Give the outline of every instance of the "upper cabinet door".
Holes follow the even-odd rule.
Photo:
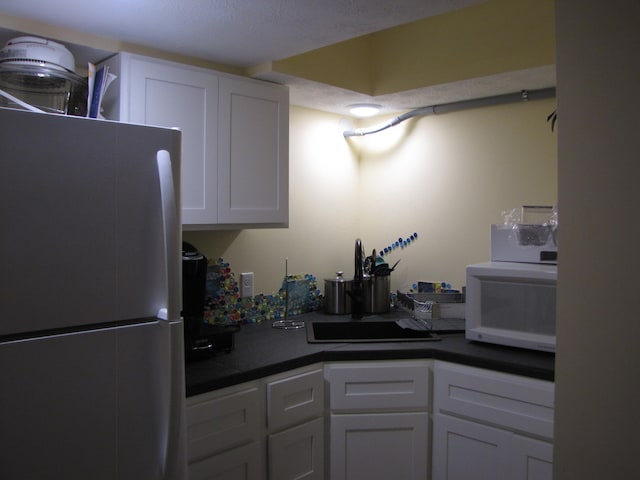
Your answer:
[[[130,63],[129,122],[168,127],[176,127],[182,130],[181,188],[182,210],[182,223],[187,224],[217,224],[217,135],[218,77],[212,72],[203,69],[144,58],[132,56]]]
[[[168,127],[179,127],[182,131],[181,203],[183,229],[247,228],[253,226],[288,227],[288,155],[289,95],[286,87],[252,79],[225,74],[202,68],[122,52],[104,61],[119,78],[107,91],[103,102],[104,114],[110,120]]]
[[[285,87],[238,78],[221,77],[219,87],[218,195],[218,224],[270,224],[274,226],[288,226],[288,136],[289,110],[288,91]]]

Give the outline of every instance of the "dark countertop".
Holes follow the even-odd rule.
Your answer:
[[[437,359],[536,378],[554,381],[554,353],[535,351],[469,341],[461,334],[440,335],[441,341],[365,343],[307,343],[306,329],[288,330],[272,328],[272,320],[258,324],[244,325],[234,336],[234,349],[228,353],[219,353],[208,359],[191,361],[186,364],[186,393],[187,397],[271,375],[318,362],[335,361],[410,359]],[[315,321],[351,321],[350,315],[338,316],[315,312],[290,318],[308,323]],[[389,318],[400,318],[403,314],[391,313],[383,316]]]

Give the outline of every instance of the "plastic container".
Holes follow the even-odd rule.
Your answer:
[[[24,65],[8,64],[0,64],[0,89],[30,105],[46,112],[79,116],[87,116],[87,80],[74,73],[35,65]],[[23,108],[5,97],[0,95],[0,107]]]

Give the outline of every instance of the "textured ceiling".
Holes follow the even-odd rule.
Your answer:
[[[238,67],[250,67],[266,61],[278,60],[345,40],[474,4],[481,0],[102,0],[98,1],[78,0],[1,0],[0,13],[34,20],[131,43]]]
[[[555,64],[539,67],[455,82],[373,97],[336,87],[332,87],[308,80],[275,73],[259,75],[262,79],[288,85],[290,89],[290,100],[291,104],[352,117],[347,106],[358,103],[374,103],[381,106],[379,115],[395,114],[427,106],[442,105],[448,103],[518,92],[525,90],[529,91],[548,88],[556,86],[556,73]]]
[[[59,27],[174,54],[197,58],[242,69],[286,58],[360,36],[479,3],[486,0],[100,0],[0,0],[0,14]],[[419,107],[555,85],[555,67],[549,66],[489,77],[463,81],[372,98],[360,93],[274,72],[266,72],[256,77],[290,86],[292,104],[350,116],[347,106],[354,103],[374,101],[383,105],[383,113],[393,113]],[[105,58],[110,52],[81,48],[67,44],[74,54],[79,65]],[[6,29],[0,24],[0,42],[14,37],[16,32]]]

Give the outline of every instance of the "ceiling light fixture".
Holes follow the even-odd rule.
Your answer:
[[[380,110],[381,106],[377,104],[372,104],[362,103],[360,104],[354,104],[348,106],[350,113],[358,117],[369,117],[377,114]]]

